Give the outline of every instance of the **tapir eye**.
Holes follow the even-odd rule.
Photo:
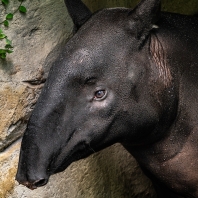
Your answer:
[[[105,98],[107,93],[105,90],[99,90],[95,92],[94,99],[96,100],[100,100]]]

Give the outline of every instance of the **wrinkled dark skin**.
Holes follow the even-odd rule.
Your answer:
[[[22,142],[18,172],[16,178],[19,182],[32,189],[46,184],[51,174],[62,171],[75,161],[86,157],[117,142],[121,143],[136,159],[145,173],[152,181],[156,189],[159,198],[198,198],[198,90],[198,20],[192,17],[162,12],[160,10],[160,0],[143,0],[134,10],[122,8],[106,9],[91,15],[87,7],[78,0],[67,0],[66,4],[74,22],[76,33],[66,45],[52,67],[49,76],[27,126]]]

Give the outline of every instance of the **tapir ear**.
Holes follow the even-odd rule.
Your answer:
[[[153,27],[157,27],[155,25],[159,19],[160,18],[161,6],[161,1],[159,0],[142,0],[129,14],[129,22],[128,20],[129,29],[131,29],[131,31],[135,32],[137,39],[142,40],[144,40],[148,35],[151,29],[153,29]]]
[[[76,29],[79,29],[92,15],[91,11],[87,8],[85,4],[80,0],[65,0],[65,3],[69,13],[72,19]]]

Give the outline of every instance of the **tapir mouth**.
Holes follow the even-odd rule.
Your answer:
[[[82,142],[81,142],[74,148],[68,152],[68,146],[65,147],[62,151],[57,157],[55,162],[53,164],[52,162],[52,167],[49,168],[51,174],[55,174],[64,171],[72,162],[77,161],[81,159],[85,158],[91,154],[95,152],[92,148],[91,150],[90,144],[89,144],[84,141]],[[67,154],[68,153],[70,154]]]

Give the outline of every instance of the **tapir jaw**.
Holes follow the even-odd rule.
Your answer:
[[[34,158],[34,160],[30,160],[30,155],[36,155],[35,152],[29,153],[29,157],[25,155],[27,153],[21,150],[20,157],[20,159],[18,169],[16,177],[16,180],[21,184],[32,190],[37,189],[35,188],[41,187],[47,184],[50,176],[52,175],[63,171],[73,162],[87,157],[95,152],[96,152],[107,146],[105,144],[101,147],[96,148],[92,148],[89,142],[84,139],[85,140],[78,141],[78,143],[71,141],[69,141],[65,147],[63,147],[60,153],[54,156],[54,155],[47,158],[46,158],[49,163],[40,162]],[[76,139],[80,140],[80,136]],[[108,143],[107,147],[110,144]]]
[[[55,174],[63,171],[73,162],[86,157],[90,155],[91,154],[90,150],[89,150],[84,142],[82,142],[80,143],[72,149],[70,151],[68,155],[68,147],[63,148],[62,152],[58,155],[55,161],[50,167],[51,174]]]
[[[90,144],[88,142],[87,144],[85,140],[83,141],[79,141],[78,143],[71,141],[66,145],[62,148],[60,153],[55,155],[56,156],[52,155],[49,157],[46,156],[46,161],[39,161],[39,156],[37,160],[36,155],[37,155],[35,151],[33,150],[29,152],[28,151],[28,156],[26,155],[27,151],[25,150],[21,150],[20,157],[17,174],[16,176],[16,180],[21,184],[32,190],[37,189],[35,188],[41,187],[47,184],[50,176],[52,175],[63,171],[73,162],[86,157],[90,155],[94,152],[94,150],[90,148]],[[29,151],[29,147],[27,150]]]

